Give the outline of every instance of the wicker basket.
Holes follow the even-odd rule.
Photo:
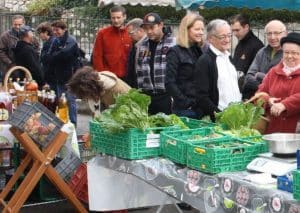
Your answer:
[[[38,100],[38,96],[37,91],[22,91],[16,90],[16,95],[17,105],[20,105],[25,100],[29,101],[30,102],[37,102]],[[8,90],[8,82],[10,75],[14,72],[18,70],[20,70],[24,72],[26,77],[29,81],[32,80],[32,76],[30,72],[27,68],[20,66],[15,66],[10,69],[9,69],[5,75],[4,82],[4,88],[6,92],[10,92]]]

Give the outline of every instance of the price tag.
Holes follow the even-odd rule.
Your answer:
[[[161,146],[160,145],[160,134],[147,134],[146,145],[147,148],[152,148]]]

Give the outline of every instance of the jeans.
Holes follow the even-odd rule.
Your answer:
[[[67,100],[69,109],[69,118],[72,123],[76,126],[77,122],[77,112],[76,97],[68,92],[65,86],[66,85],[54,84],[49,84],[51,89],[54,90],[57,98],[58,100],[61,96],[63,92],[64,94],[65,92]]]

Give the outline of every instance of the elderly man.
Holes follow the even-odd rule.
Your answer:
[[[146,37],[146,33],[142,26],[143,22],[143,20],[139,18],[134,18],[128,22],[126,26],[127,26],[128,34],[131,38],[134,44],[130,51],[128,60],[127,69],[127,73],[126,82],[132,87],[137,88],[137,82],[136,69],[137,57],[136,53],[140,44]]]
[[[239,14],[232,17],[231,16],[230,22],[232,31],[234,35],[238,40],[238,43],[235,49],[233,59],[233,63],[235,66],[237,70],[241,71],[245,74],[246,74],[259,49],[260,49],[264,46],[257,36],[256,37],[250,28],[250,24],[249,19],[245,16],[241,14]]]
[[[229,59],[230,55],[229,51],[231,46],[231,39],[232,35],[230,25],[225,20],[219,19],[214,19],[207,26],[207,38],[210,44],[208,51],[201,56],[196,63],[195,75],[197,95],[196,108],[198,114],[204,116],[209,115],[213,121],[215,120],[214,113],[223,110],[232,102],[236,102],[241,101],[241,96],[238,85],[238,77],[236,69]]]
[[[4,32],[0,35],[0,70],[2,75],[4,75],[8,69],[14,66],[15,64],[15,58],[13,50],[16,46],[17,43],[19,39],[19,30],[21,26],[25,25],[25,20],[24,16],[20,15],[14,15],[12,18],[12,27],[11,29]],[[35,37],[33,37],[33,46],[37,53],[39,52],[39,43]]]
[[[262,81],[267,72],[274,66],[280,62],[282,58],[282,50],[280,44],[280,40],[287,35],[286,27],[281,21],[277,20],[271,20],[265,27],[265,34],[268,42],[267,46],[259,50],[246,75],[245,82],[242,93],[244,99],[249,99],[257,90],[259,85]]]

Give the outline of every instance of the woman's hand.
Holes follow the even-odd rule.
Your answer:
[[[281,102],[281,98],[270,97],[268,101],[268,102],[271,108],[273,106],[271,105],[275,105],[274,104],[279,102],[280,100]]]
[[[272,115],[278,117],[276,116],[280,116],[281,113],[286,110],[286,106],[285,108],[284,104],[280,103],[273,103],[271,106],[270,110],[271,114]]]

